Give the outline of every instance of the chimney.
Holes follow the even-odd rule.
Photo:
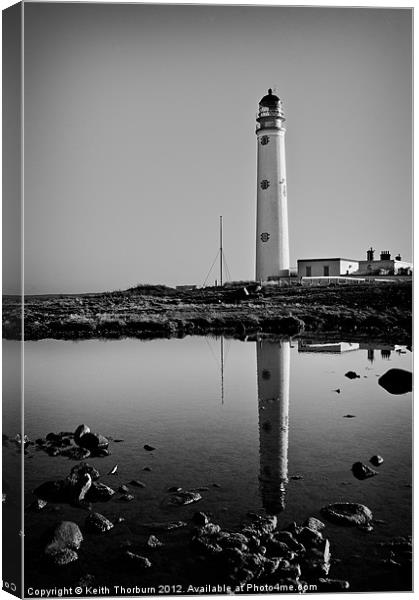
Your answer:
[[[401,261],[401,256],[399,253],[396,257],[395,255],[395,260],[397,261]]]
[[[375,251],[371,246],[369,250],[367,250],[367,261],[373,261],[374,259],[374,253]]]
[[[380,260],[383,261],[389,261],[390,259],[390,252],[388,251],[381,251],[380,256]]]

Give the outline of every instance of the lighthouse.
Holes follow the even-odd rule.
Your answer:
[[[281,100],[269,89],[267,94],[260,100],[257,121],[256,133],[257,139],[257,217],[256,240],[256,281],[274,280],[289,275],[289,250],[288,227],[287,192],[285,153],[285,138],[284,117]]]

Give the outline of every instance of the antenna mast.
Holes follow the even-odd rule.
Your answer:
[[[223,229],[222,216],[220,216],[220,285],[222,288],[223,284]]]

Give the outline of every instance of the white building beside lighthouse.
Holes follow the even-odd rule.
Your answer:
[[[260,100],[256,131],[258,148],[257,171],[257,219],[256,242],[256,281],[274,280],[289,275],[289,250],[288,227],[287,193],[285,151],[285,129],[283,125],[285,119],[283,113],[281,100],[269,89],[267,94]]]

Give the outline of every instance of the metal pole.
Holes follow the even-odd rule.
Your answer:
[[[222,288],[223,284],[223,239],[222,220],[222,216],[220,216],[220,285]]]

